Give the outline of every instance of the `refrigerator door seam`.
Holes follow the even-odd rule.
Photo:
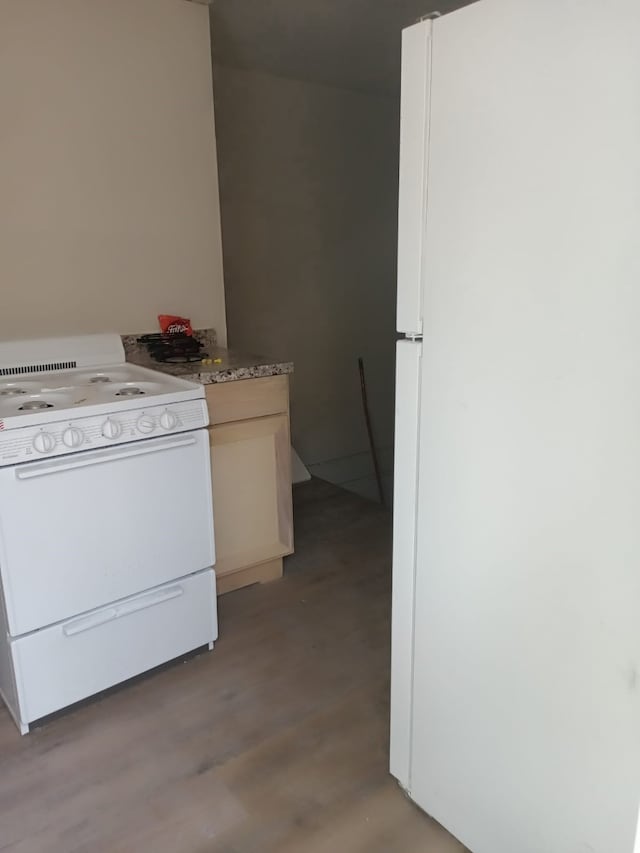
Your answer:
[[[390,770],[405,790],[410,791],[411,777],[413,686],[413,655],[417,558],[416,542],[417,526],[417,496],[419,457],[419,416],[421,397],[422,345],[420,341],[400,340],[397,345],[397,387],[396,410],[394,530],[393,570],[391,712],[391,743]]]
[[[418,561],[418,541],[419,529],[418,510],[420,498],[420,422],[422,402],[422,339],[420,339],[419,345],[418,369],[417,406],[416,439],[415,452],[416,456],[415,479],[415,512],[413,521],[414,527],[412,597],[411,626],[411,666],[410,671],[411,695],[409,740],[408,791],[412,786],[414,751],[413,747],[414,729],[414,692],[416,655],[415,644],[415,633],[417,602],[416,596]]]

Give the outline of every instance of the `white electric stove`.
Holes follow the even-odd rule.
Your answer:
[[[201,645],[212,645],[217,636],[214,563],[215,559],[207,410],[202,385],[126,363],[119,335],[97,335],[72,338],[0,343],[0,693],[23,734],[33,721]]]

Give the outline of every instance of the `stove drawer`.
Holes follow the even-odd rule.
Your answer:
[[[209,569],[14,640],[9,643],[17,687],[19,708],[12,709],[24,725],[132,677],[198,647],[213,642],[217,637],[215,573]]]
[[[208,434],[205,429],[90,451],[0,469],[0,571],[10,634],[15,637],[53,624],[210,566],[215,562]]]

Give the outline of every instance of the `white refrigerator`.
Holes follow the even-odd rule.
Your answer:
[[[397,397],[392,638],[391,771],[413,800],[475,853],[639,853],[636,837],[640,799],[640,1],[626,0],[483,0],[452,13],[408,28],[403,34],[399,238]]]

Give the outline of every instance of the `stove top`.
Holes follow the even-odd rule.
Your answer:
[[[125,362],[121,339],[116,335],[97,335],[75,338],[12,342],[0,342],[0,466],[24,462],[44,456],[52,456],[105,447],[152,437],[203,428],[209,423],[203,385],[144,367]]]
[[[198,386],[170,376],[133,365],[124,365],[93,371],[78,370],[44,373],[38,376],[14,377],[9,382],[0,377],[0,418],[5,420],[11,416],[30,417],[43,422],[59,412],[71,410],[76,411],[89,406],[107,406],[116,410],[125,402],[145,403],[159,397],[177,392],[187,391],[191,397],[200,396]]]

